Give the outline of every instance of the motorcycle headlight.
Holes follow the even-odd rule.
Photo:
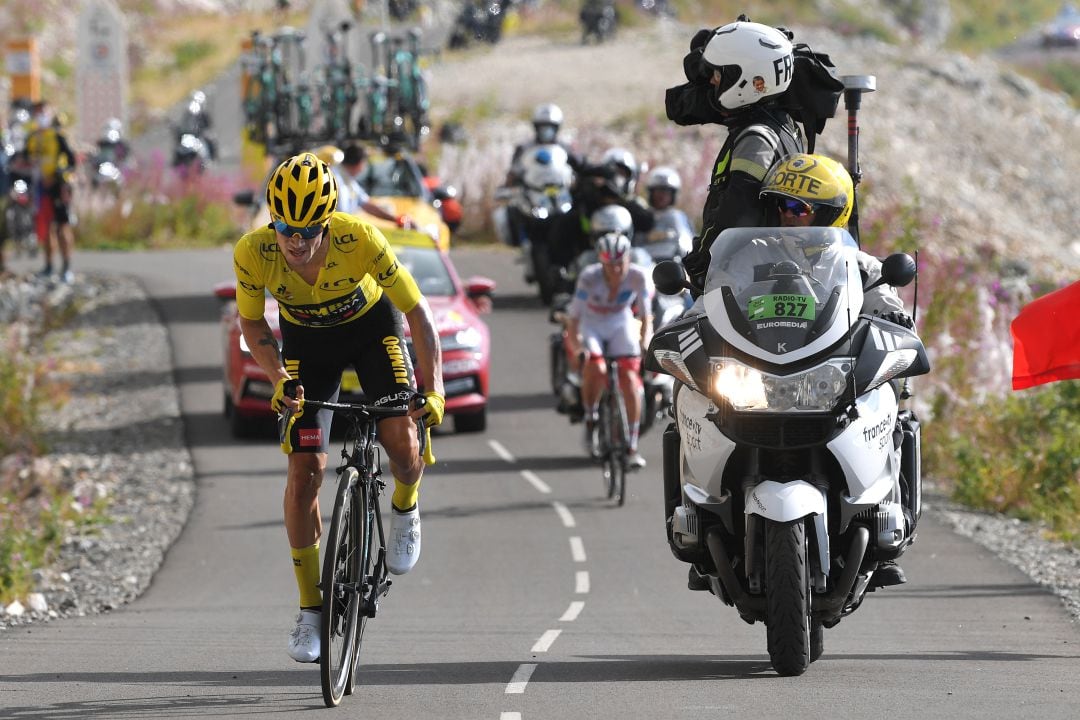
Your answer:
[[[850,358],[834,358],[808,370],[784,376],[765,373],[732,359],[725,358],[712,360],[712,384],[714,392],[728,401],[735,410],[745,411],[796,412],[826,412],[832,410],[845,391],[852,364]]]
[[[466,327],[451,333],[440,336],[440,346],[443,351],[454,350],[476,350],[481,346],[482,340],[481,334],[475,327]]]

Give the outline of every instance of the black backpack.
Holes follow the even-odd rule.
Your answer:
[[[843,83],[838,77],[836,68],[827,54],[814,52],[806,42],[793,45],[794,65],[792,80],[781,101],[781,105],[795,120],[803,125],[808,153],[813,153],[816,136],[823,132],[827,120],[835,116],[840,97],[844,89]],[[783,28],[777,28],[791,39],[794,33]]]

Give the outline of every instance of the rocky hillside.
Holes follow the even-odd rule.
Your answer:
[[[844,38],[826,31],[795,29],[797,39],[831,55],[841,74],[874,74],[879,91],[865,98],[860,116],[862,169],[865,175],[863,217],[899,202],[920,207],[933,228],[925,246],[968,254],[992,249],[1060,279],[1075,279],[1080,272],[1080,204],[1070,180],[1080,174],[1080,117],[1063,95],[1048,93],[989,58],[974,59],[924,46],[898,47],[872,40]],[[432,69],[433,105],[444,115],[454,108],[471,128],[469,145],[444,148],[439,169],[444,177],[459,180],[469,200],[486,197],[499,179],[515,143],[531,134],[526,120],[535,103],[550,101],[562,105],[579,150],[594,155],[613,145],[626,146],[651,165],[674,164],[686,182],[683,203],[693,216],[702,205],[708,170],[725,132],[717,126],[681,130],[664,118],[664,89],[682,82],[681,59],[694,28],[666,22],[656,26],[624,33],[608,45],[583,47],[570,38],[562,42],[536,37],[511,38],[489,50],[439,64]],[[839,158],[847,158],[846,119],[838,114],[819,141],[818,149]],[[489,157],[506,158],[501,164],[479,162]]]

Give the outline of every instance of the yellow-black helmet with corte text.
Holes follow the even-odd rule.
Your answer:
[[[850,217],[854,202],[854,189],[850,174],[840,163],[828,157],[815,154],[795,154],[785,158],[776,164],[763,181],[760,193],[762,199],[778,200],[788,198],[803,202],[815,212],[813,226],[845,227]]]

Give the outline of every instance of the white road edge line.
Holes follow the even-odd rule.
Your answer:
[[[516,463],[516,459],[499,441],[489,438],[488,443],[492,450],[502,459],[508,463],[512,464]]]
[[[553,501],[552,506],[559,516],[564,526],[564,527],[571,528],[576,527],[576,520],[566,506],[562,503],[557,501]]]
[[[575,575],[575,594],[587,594],[590,590],[590,579],[588,571],[577,571]]]
[[[521,720],[522,716],[520,712],[502,712],[500,716],[500,720]]]
[[[527,684],[538,665],[534,663],[527,663],[519,666],[515,672],[505,690],[505,694],[523,694]]]
[[[531,652],[538,653],[547,652],[563,630],[559,629],[553,629],[545,631],[532,647]]]
[[[543,494],[550,494],[552,491],[550,487],[532,471],[528,470],[522,470],[520,474],[526,480],[538,491]]]
[[[572,601],[568,608],[560,618],[560,622],[571,622],[577,619],[585,604],[583,601]]]
[[[572,555],[574,562],[582,563],[586,561],[586,555],[582,539],[578,536],[571,536],[569,539]]]

